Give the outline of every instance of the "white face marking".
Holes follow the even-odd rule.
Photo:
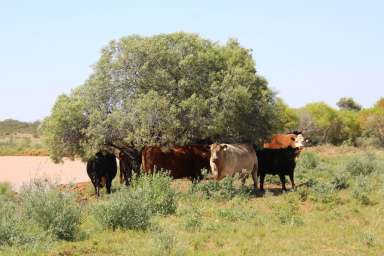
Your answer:
[[[304,147],[304,140],[305,140],[302,134],[301,134],[297,135],[297,136],[295,140],[295,148],[300,148]]]

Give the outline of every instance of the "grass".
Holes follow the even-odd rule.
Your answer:
[[[84,208],[79,232],[85,235],[71,242],[45,237],[19,245],[5,245],[0,248],[0,255],[236,255],[381,255],[384,249],[384,203],[382,199],[384,195],[384,172],[381,167],[384,163],[384,151],[371,150],[368,157],[365,151],[352,148],[344,148],[330,148],[331,153],[322,148],[318,151],[311,149],[309,155],[299,159],[297,173],[297,191],[282,193],[279,184],[267,184],[267,192],[263,195],[259,193],[249,193],[252,186],[251,178],[247,182],[247,188],[242,188],[237,180],[226,180],[217,184],[208,180],[191,187],[189,180],[185,182],[184,190],[174,185],[182,182],[177,181],[170,184],[166,179],[145,177],[134,186],[133,191],[147,191],[140,198],[150,215],[145,229],[126,228],[106,229],[91,210],[99,204],[122,202],[131,200],[129,194],[117,199],[118,193],[131,193],[119,185],[111,196],[103,194],[100,200],[91,200],[81,203]],[[130,220],[134,219],[134,213],[124,211],[111,218],[118,221],[124,217]],[[23,207],[23,200],[15,198],[10,201]],[[5,230],[9,230],[9,226],[5,225]],[[370,162],[374,163],[372,171]],[[352,166],[351,162],[358,163]]]

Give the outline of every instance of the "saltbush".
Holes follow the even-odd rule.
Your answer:
[[[237,196],[242,197],[250,197],[252,190],[250,190],[245,187],[237,188],[235,185],[235,180],[239,179],[236,174],[235,177],[228,176],[224,178],[220,181],[212,180],[205,181],[200,183],[193,183],[190,189],[190,193],[198,193],[202,195],[205,199],[213,198],[221,200],[228,200],[233,198]]]
[[[79,228],[82,221],[81,209],[77,203],[76,203],[74,195],[71,193],[60,191],[48,182],[36,180],[29,185],[23,188],[22,195],[24,202],[24,208],[26,216],[38,224],[42,229],[51,233],[54,238],[62,240],[75,240],[79,232]]]
[[[124,189],[112,194],[107,200],[97,203],[94,207],[94,214],[96,219],[106,228],[114,230],[119,228],[120,229],[145,229],[150,225],[149,221],[151,214],[150,208],[143,199],[143,195],[142,191]]]
[[[284,202],[273,206],[272,208],[273,212],[274,215],[281,224],[289,225],[293,226],[302,225],[303,223],[302,217],[300,216],[298,198],[293,194],[291,195],[287,195]]]
[[[334,188],[331,184],[323,182],[316,182],[310,189],[310,193],[309,197],[312,201],[324,203],[331,203],[337,201],[337,196]]]
[[[1,201],[0,204],[0,246],[11,246],[20,244],[26,241],[26,236],[25,236],[22,224],[22,219],[20,213],[17,209],[16,205],[10,202]]]
[[[297,167],[300,169],[315,169],[319,164],[320,160],[319,155],[313,152],[305,152],[305,151],[300,154],[300,155],[297,162]]]
[[[337,190],[340,190],[345,189],[349,187],[348,177],[344,174],[340,174],[333,177],[330,183],[333,188]]]
[[[350,175],[354,176],[363,175],[369,175],[374,172],[377,168],[376,158],[374,155],[370,154],[366,154],[362,155],[359,155],[354,157],[347,161],[345,167],[346,171],[350,173]]]
[[[147,175],[142,175],[138,177],[134,178],[132,186],[130,189],[132,191],[136,191],[141,194],[141,200],[148,206],[150,211],[154,214],[159,214],[164,215],[171,214],[175,213],[177,206],[176,198],[176,194],[175,190],[171,186],[171,177],[165,173],[158,172],[153,174]]]

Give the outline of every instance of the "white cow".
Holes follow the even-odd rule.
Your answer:
[[[249,174],[251,174],[254,182],[255,190],[257,187],[257,176],[258,164],[256,154],[254,149],[251,144],[215,144],[217,143],[211,145],[211,153],[210,164],[212,172],[215,179],[220,180],[227,176],[232,176],[238,172],[242,177],[242,182],[244,186],[245,181]],[[245,170],[245,174],[243,173]]]

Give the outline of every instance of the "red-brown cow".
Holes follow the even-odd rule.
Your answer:
[[[187,146],[168,148],[164,148],[156,146],[145,147],[142,152],[142,167],[145,173],[151,173],[155,170],[165,170],[170,171],[170,176],[175,179],[187,177],[193,179],[202,179],[202,174],[201,170],[205,169],[209,170],[210,166],[209,162],[210,158],[210,149],[209,145],[189,145]]]
[[[289,147],[302,149],[305,141],[303,136],[301,133],[295,132],[297,133],[283,134],[278,134],[274,135],[268,143],[264,143],[263,148],[276,149],[285,148]]]

